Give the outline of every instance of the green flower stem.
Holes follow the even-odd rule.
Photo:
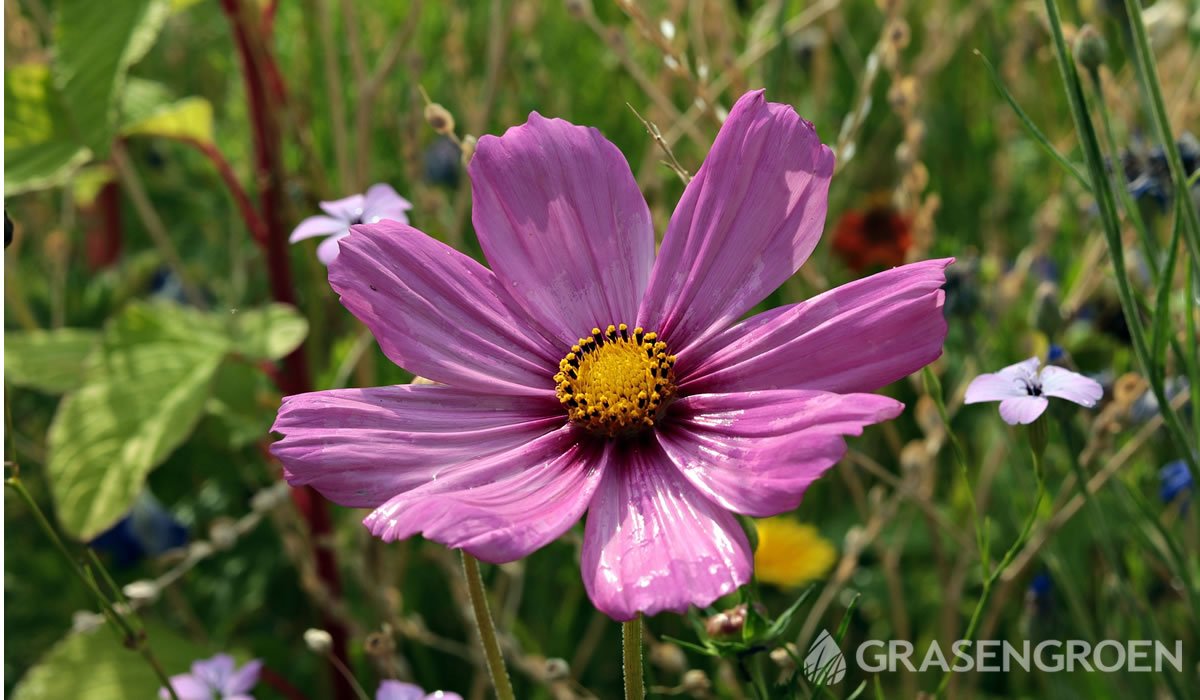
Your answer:
[[[1150,46],[1143,18],[1140,0],[1125,0],[1126,13],[1134,45],[1134,52],[1144,90],[1150,99],[1150,108],[1167,160],[1174,187],[1175,196],[1182,199],[1183,219],[1188,247],[1191,252],[1193,267],[1200,270],[1200,217],[1195,203],[1188,194],[1189,189],[1188,176],[1183,166],[1176,138],[1170,125],[1154,55]],[[1195,460],[1189,460],[1189,464],[1195,469]]]
[[[115,587],[109,574],[94,556],[91,566],[84,568],[70,551],[54,529],[47,518],[18,477],[13,476],[5,479],[5,484],[14,491],[29,508],[39,526],[67,561],[75,574],[88,590],[92,593],[104,616],[117,630],[123,641],[128,648],[137,650],[150,666],[173,700],[179,700],[168,676],[150,647],[144,631],[135,629],[113,605],[97,584],[96,580],[90,573],[92,567],[98,569],[106,582]]]
[[[1009,548],[1000,562],[983,581],[983,588],[962,639],[969,641],[973,640],[983,612],[996,582],[1012,562],[1028,540],[1032,528],[1037,520],[1041,506],[1046,494],[1041,452],[1044,447],[1044,432],[1047,428],[1044,415],[1036,421],[1030,428],[1029,434],[1036,481],[1036,494],[1033,505],[1018,537]],[[936,691],[936,695],[941,695],[945,690],[952,675],[948,671],[942,678]]]
[[[641,642],[642,632],[642,620],[640,612],[636,617],[622,624],[622,640],[625,700],[642,700],[645,696],[643,672],[642,646]]]
[[[483,581],[477,559],[466,552],[461,551],[462,564],[477,627],[484,651],[488,670],[498,700],[514,700],[515,696],[500,648],[495,626],[491,616]]]
[[[1163,382],[1155,370],[1155,363],[1146,339],[1145,330],[1136,299],[1125,269],[1123,244],[1116,204],[1093,124],[1087,111],[1081,83],[1070,52],[1066,45],[1055,0],[1044,0],[1052,33],[1058,66],[1066,89],[1071,112],[1084,153],[1101,217],[1102,227],[1108,247],[1123,313],[1130,331],[1134,352],[1143,375],[1147,377],[1159,405],[1170,435],[1194,478],[1200,478],[1200,468],[1183,424],[1167,398]],[[1185,188],[1177,188],[1177,195],[1188,199]],[[1172,152],[1178,154],[1172,139],[1169,144]],[[1189,202],[1186,208],[1195,213]],[[1136,21],[1140,25],[1140,15]]]

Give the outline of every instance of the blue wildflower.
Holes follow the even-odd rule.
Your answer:
[[[110,555],[116,568],[127,568],[147,557],[154,557],[184,545],[189,541],[186,527],[177,521],[148,490],[138,497],[129,513],[111,528],[99,535],[88,544],[94,548]]]
[[[1194,485],[1192,475],[1183,459],[1170,462],[1163,466],[1159,472],[1160,488],[1160,499],[1165,504],[1172,503],[1183,494],[1185,504],[1189,501]]]

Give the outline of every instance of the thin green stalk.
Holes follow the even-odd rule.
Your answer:
[[[144,631],[135,630],[129,623],[114,607],[107,597],[100,589],[96,581],[71,553],[52,526],[47,518],[18,477],[14,476],[5,479],[5,484],[15,492],[32,512],[37,523],[68,562],[75,574],[89,591],[93,594],[105,617],[118,631],[124,642],[131,649],[136,649],[143,656],[173,700],[179,700],[168,676],[149,646]],[[112,581],[102,566],[97,566],[106,580]]]
[[[1108,146],[1110,162],[1113,170],[1113,185],[1119,195],[1123,207],[1138,234],[1143,247],[1152,281],[1157,281],[1158,275],[1159,250],[1157,242],[1151,234],[1139,209],[1124,183],[1116,179],[1124,176],[1120,169],[1120,153],[1111,123],[1111,118],[1104,99],[1103,90],[1098,67],[1090,66],[1087,71],[1093,86],[1095,98],[1094,103],[1099,114]]]
[[[622,638],[625,700],[642,700],[645,696],[643,673],[642,644],[642,620],[640,612],[636,617],[622,624]]]
[[[990,575],[990,547],[985,527],[982,527],[970,478],[965,452],[952,429],[944,401],[940,380],[927,365],[922,371],[926,393],[933,399],[951,444],[963,483],[966,488],[976,539],[976,545],[980,554],[982,575],[985,580]]]
[[[1192,257],[1192,266],[1200,271],[1200,217],[1195,203],[1189,195],[1188,176],[1184,169],[1177,142],[1169,120],[1158,74],[1155,58],[1150,45],[1141,11],[1140,0],[1125,0],[1126,13],[1134,45],[1134,54],[1145,93],[1150,97],[1150,110],[1166,156],[1172,179],[1175,197],[1182,199],[1186,238]],[[1194,459],[1189,461],[1190,466],[1196,467]],[[1193,470],[1193,477],[1197,476]]]
[[[1032,450],[1036,482],[1036,494],[1032,508],[1023,525],[1019,535],[1009,548],[995,569],[984,578],[982,591],[969,621],[963,640],[972,641],[993,588],[996,582],[1028,541],[1029,535],[1038,517],[1041,505],[1045,497],[1045,483],[1041,457],[1037,449]],[[950,672],[946,672],[942,677],[935,694],[940,695],[945,691],[951,677]],[[1043,422],[1047,419],[1042,416],[1034,425],[1042,424],[1039,428],[1030,427],[1030,431],[1047,429]]]
[[[1200,478],[1200,466],[1190,448],[1187,434],[1177,414],[1168,401],[1163,384],[1156,376],[1142,321],[1124,263],[1124,253],[1115,201],[1106,171],[1094,128],[1087,111],[1081,83],[1065,40],[1055,0],[1044,0],[1053,36],[1057,61],[1066,90],[1073,119],[1085,156],[1101,216],[1102,226],[1113,265],[1119,299],[1131,336],[1134,352],[1143,374],[1147,377],[1157,400],[1170,436],[1183,456],[1194,478]]]
[[[487,666],[498,700],[516,700],[500,647],[495,626],[491,615],[478,560],[466,552],[461,551],[462,564],[477,627],[483,648]]]
[[[1091,189],[1091,184],[1077,166],[1060,153],[1022,108],[1011,93],[1007,89],[991,62],[979,51],[975,49],[974,54],[979,57],[983,63],[993,84],[1001,94],[1031,137],[1042,147],[1045,152],[1053,158],[1089,192]]]

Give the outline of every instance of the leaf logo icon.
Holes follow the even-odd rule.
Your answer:
[[[806,678],[817,685],[831,685],[839,683],[844,677],[846,672],[846,661],[836,641],[827,630],[822,630],[820,635],[816,638],[810,647],[804,661],[803,671]]]

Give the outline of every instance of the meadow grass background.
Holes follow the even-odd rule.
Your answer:
[[[414,203],[413,225],[481,258],[470,224],[469,184],[454,149],[425,122],[422,90],[454,116],[459,136],[501,133],[533,110],[599,128],[628,157],[661,234],[684,185],[637,115],[657,125],[683,169],[696,172],[731,102],[746,90],[765,86],[769,100],[790,103],[838,153],[825,237],[804,268],[763,306],[794,302],[872,271],[851,271],[830,245],[836,222],[883,199],[910,219],[908,260],[955,256],[945,304],[950,326],[943,357],[933,365],[972,486],[965,484],[936,404],[920,373],[886,390],[908,405],[902,417],[850,441],[851,454],[811,489],[794,518],[815,525],[838,552],[838,562],[814,586],[786,640],[805,647],[819,630],[846,622],[843,650],[865,639],[950,640],[960,637],[982,589],[971,502],[986,519],[994,562],[1015,539],[1034,503],[1035,479],[1023,432],[1001,423],[994,405],[961,406],[970,378],[1060,346],[1071,366],[1106,383],[1105,401],[1094,411],[1052,405],[1045,468],[1048,494],[1024,554],[993,591],[978,634],[993,639],[1180,639],[1186,666],[1182,674],[988,674],[953,678],[953,697],[1146,697],[1195,695],[1200,528],[1180,500],[1161,502],[1159,469],[1182,456],[1148,403],[1122,315],[1094,198],[1040,148],[988,76],[985,56],[1017,102],[1067,158],[1083,166],[1042,3],[965,0],[784,0],[763,2],[714,0],[405,2],[279,1],[271,46],[288,93],[283,122],[285,219],[290,227],[328,200],[386,181]],[[258,657],[297,686],[323,698],[327,667],[303,646],[303,630],[318,624],[301,523],[286,498],[255,526],[199,563],[142,610],[155,644],[181,673],[192,650]],[[162,296],[168,262],[123,185],[118,194],[120,257],[98,265],[88,250],[107,229],[85,186],[99,161],[56,186],[5,197],[16,238],[5,254],[5,335],[57,328],[99,328],[136,300]],[[354,622],[350,659],[367,690],[397,668],[424,686],[483,698],[486,684],[466,615],[456,556],[422,540],[382,546],[359,525],[362,513],[334,507],[345,616]],[[497,619],[512,643],[518,697],[620,696],[619,626],[590,609],[578,575],[578,529],[523,562],[485,569]],[[208,313],[251,308],[270,300],[265,260],[208,158],[174,138],[118,137]],[[150,473],[147,485],[197,542],[218,539],[278,477],[262,448],[280,396],[267,376],[249,367],[220,374],[222,410],[207,410],[186,439]],[[229,21],[216,1],[174,2],[154,45],[129,75],[212,105],[212,140],[253,197],[252,127]],[[5,691],[72,634],[72,613],[96,607],[19,500],[5,493]],[[291,248],[290,258],[315,388],[382,385],[412,379],[385,359],[329,289],[310,242]],[[1115,141],[1137,156],[1156,142],[1129,52],[1128,29],[1120,2],[1069,0],[1060,3],[1068,40],[1085,21],[1106,37],[1110,50],[1100,74]],[[1175,134],[1195,128],[1200,111],[1200,15],[1185,3],[1162,0],[1145,11]],[[753,697],[731,663],[664,645],[664,636],[697,641],[689,621],[669,614],[650,619],[649,685],[686,696]],[[53,521],[57,511],[46,475],[46,436],[62,394],[18,384],[9,368],[6,457]],[[6,97],[11,69],[55,61],[57,2],[5,0]],[[119,689],[84,691],[95,677],[114,678],[141,661],[110,639],[52,671],[90,698],[125,697]],[[1188,333],[1187,255],[1181,246],[1179,271],[1169,289],[1170,379],[1195,366],[1194,330]],[[826,691],[843,698],[867,681],[866,696],[909,697],[938,685],[938,674],[864,674],[851,665],[848,679]],[[1158,309],[1147,258],[1126,217],[1129,276],[1148,309]],[[1170,241],[1172,213],[1145,196],[1138,202],[1160,252]],[[120,584],[159,576],[178,563],[178,553],[113,570]],[[758,591],[769,615],[779,615],[803,590],[761,585]],[[395,632],[395,652],[376,655],[366,636],[388,621]],[[1104,473],[1113,473],[1080,508],[1074,480]],[[683,667],[704,671],[712,690],[683,690]],[[547,678],[546,658],[566,659],[572,680]],[[1195,445],[1194,410],[1182,414]],[[781,670],[760,655],[771,679]]]

